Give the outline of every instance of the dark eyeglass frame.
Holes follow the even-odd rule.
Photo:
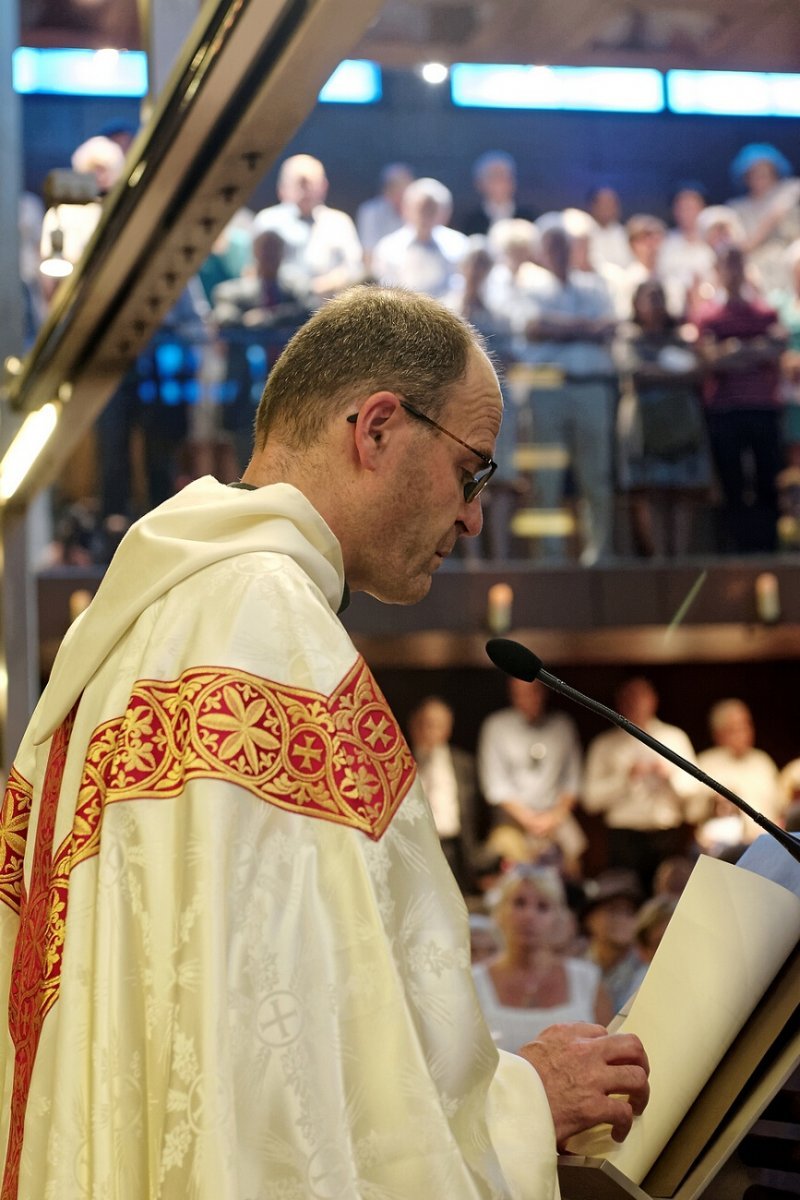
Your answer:
[[[474,477],[463,484],[463,491],[465,502],[470,503],[478,497],[485,488],[497,469],[498,465],[494,459],[473,447],[441,425],[429,416],[404,399],[400,397],[400,405],[409,415],[426,424],[443,434],[467,450],[483,464],[486,473],[478,477]],[[358,417],[358,412],[347,416],[346,420],[354,425]]]

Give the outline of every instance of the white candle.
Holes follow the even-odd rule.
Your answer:
[[[779,583],[777,576],[771,572],[763,572],[756,577],[755,586],[756,609],[759,620],[766,624],[776,623],[780,618],[781,614]]]
[[[487,611],[486,620],[489,631],[496,635],[504,634],[511,628],[512,622],[513,591],[509,584],[503,583],[496,583],[489,588],[487,598]]]

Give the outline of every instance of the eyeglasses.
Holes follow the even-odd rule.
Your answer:
[[[428,425],[457,443],[484,464],[483,468],[477,472],[463,484],[463,493],[465,502],[469,503],[476,499],[484,489],[497,469],[498,464],[489,456],[471,446],[445,428],[425,413],[421,411],[402,398],[400,402],[402,408],[410,415],[416,419]],[[357,412],[346,417],[347,421],[354,424],[358,416]]]

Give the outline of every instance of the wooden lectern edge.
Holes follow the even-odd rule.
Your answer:
[[[564,1200],[650,1200],[648,1194],[621,1172],[616,1166],[604,1159],[564,1154],[558,1156],[558,1169],[559,1183]]]

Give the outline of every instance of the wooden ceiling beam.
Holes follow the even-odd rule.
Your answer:
[[[406,39],[395,31],[382,33],[380,20],[373,34],[367,34],[358,50],[390,67],[405,68],[424,60],[525,63],[567,63],[578,65],[647,66],[662,70],[678,67],[694,69],[794,70],[800,55],[800,27],[795,0],[702,0],[694,7],[689,0],[521,0],[486,0],[480,11],[480,24],[473,36],[463,41]],[[695,41],[689,38],[665,48],[641,46],[599,46],[594,43],[617,17],[634,10],[646,16],[693,10],[720,19],[720,28]],[[440,6],[442,0],[420,0],[421,5]]]
[[[732,54],[738,61],[746,62],[756,47],[761,47],[761,54],[767,49],[768,61],[753,69],[780,69],[782,64],[796,63],[798,50],[800,46],[800,24],[795,3],[787,4],[786,0],[762,0],[757,4],[731,10],[731,19],[717,34],[708,39],[704,52],[710,59],[717,60],[720,70],[728,65]],[[774,62],[773,55],[777,56],[778,62]]]

